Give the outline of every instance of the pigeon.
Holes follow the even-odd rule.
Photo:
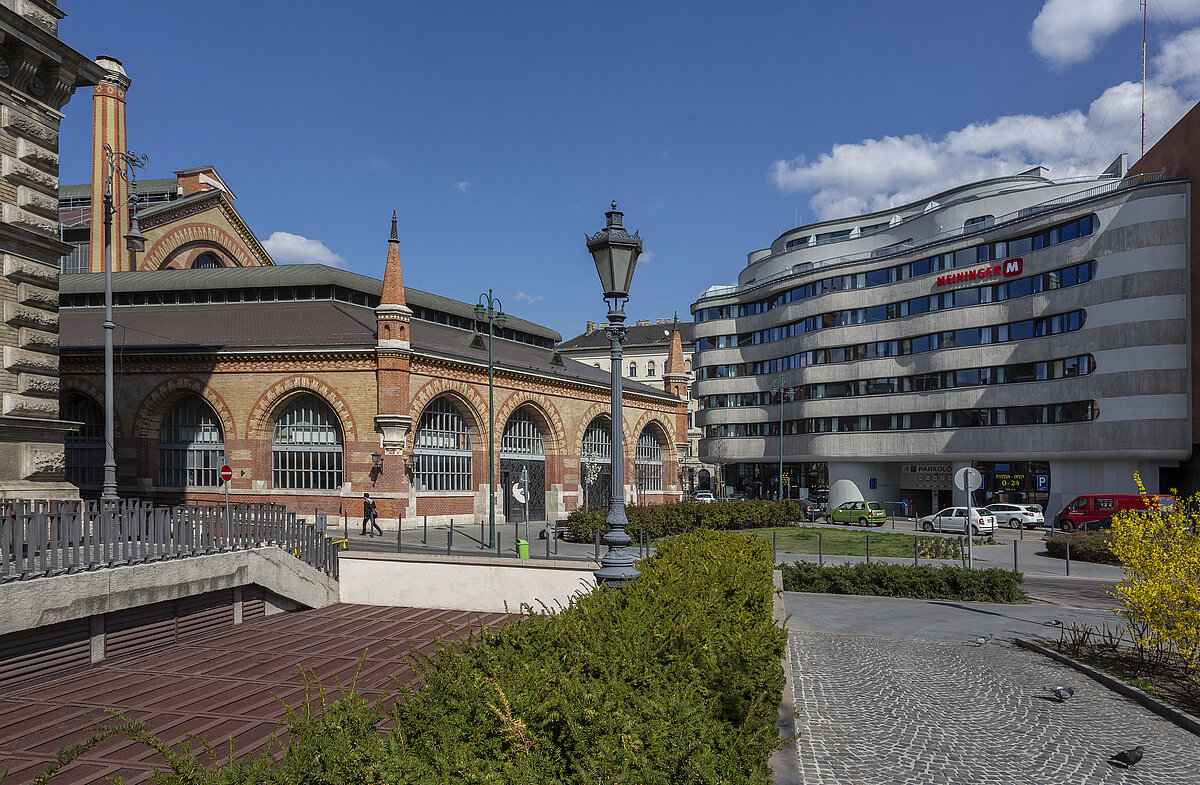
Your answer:
[[[1065,626],[1065,622],[1060,619],[1054,619],[1043,622],[1044,626],[1049,626],[1061,628]]]
[[[1109,762],[1113,764],[1127,769],[1135,765],[1143,758],[1144,750],[1143,745],[1138,745],[1131,749],[1119,752],[1110,757]]]
[[[988,634],[984,636],[977,637],[966,643],[981,647],[988,643],[992,638],[992,634]]]
[[[1073,696],[1075,692],[1074,688],[1069,686],[1063,686],[1056,685],[1045,687],[1045,690],[1055,696],[1060,703],[1064,702]]]

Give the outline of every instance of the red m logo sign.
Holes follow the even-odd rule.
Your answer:
[[[1006,261],[1003,265],[1003,276],[1019,275],[1022,271],[1022,258],[1015,258]]]

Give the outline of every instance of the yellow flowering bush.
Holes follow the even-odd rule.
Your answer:
[[[1176,652],[1187,667],[1195,670],[1200,663],[1200,495],[1177,501],[1172,509],[1161,509],[1156,496],[1147,495],[1140,477],[1135,473],[1135,479],[1149,511],[1127,510],[1114,515],[1109,545],[1125,570],[1125,579],[1111,590],[1124,606],[1117,609],[1139,644],[1148,647],[1161,647]]]

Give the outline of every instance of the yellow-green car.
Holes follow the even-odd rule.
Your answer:
[[[849,524],[882,526],[886,522],[887,514],[883,506],[878,502],[856,501],[849,501],[826,513],[825,518],[826,523],[845,523]]]

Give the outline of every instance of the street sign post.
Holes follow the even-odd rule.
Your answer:
[[[955,474],[955,483],[958,488],[967,492],[967,515],[964,528],[967,540],[968,554],[968,568],[973,570],[973,543],[972,528],[973,492],[982,486],[982,474],[976,469],[970,466],[959,469]]]
[[[224,464],[220,470],[219,476],[224,485],[225,503],[225,534],[226,538],[231,538],[229,499],[229,484],[233,475],[232,469],[228,464]]]

